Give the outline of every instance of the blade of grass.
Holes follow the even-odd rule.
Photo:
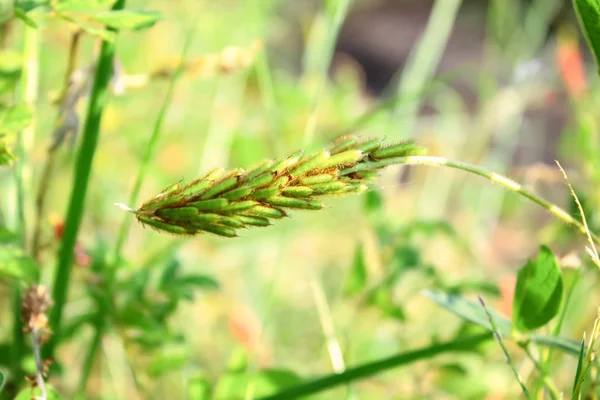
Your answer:
[[[147,146],[131,193],[129,199],[129,204],[136,204],[138,195],[156,150],[162,131],[164,120],[172,101],[175,86],[182,74],[185,59],[194,36],[196,23],[193,23],[191,28],[186,37],[181,54],[179,64],[170,79],[168,86],[166,95],[154,125],[153,131]],[[95,332],[87,353],[82,374],[78,385],[77,396],[83,398],[95,358],[101,344],[101,340],[105,332],[107,325],[105,314],[107,310],[103,304],[98,304],[98,314],[95,320],[94,326]],[[109,263],[106,279],[109,295],[114,287],[115,274],[120,264],[121,252],[131,225],[131,219],[125,216],[119,234],[115,247],[112,259]]]
[[[501,334],[498,330],[495,321],[487,307],[485,302],[482,296],[478,296],[479,301],[483,309],[487,316],[489,321],[496,340],[499,344],[506,358],[506,361],[509,365],[522,390],[524,395],[527,399],[531,398],[529,393],[519,374],[505,345]]]
[[[116,47],[115,41],[111,42],[103,41],[100,52],[89,102],[87,115],[84,125],[81,145],[76,162],[71,195],[68,208],[63,236],[58,253],[58,264],[54,279],[52,297],[55,303],[50,316],[50,324],[54,333],[46,350],[51,357],[59,341],[63,310],[67,298],[74,255],[74,249],[84,209],[84,205],[93,161],[98,139],[101,121],[108,94],[108,86],[113,70],[113,60]],[[117,0],[112,7],[113,10],[122,10],[125,5],[125,0]]]
[[[402,72],[397,91],[400,96],[422,92],[426,85],[435,72],[443,54],[462,1],[458,0],[437,0],[434,4],[424,32],[416,48],[410,54],[405,68]],[[393,122],[395,131],[405,135],[414,131],[415,120],[422,100],[418,98],[412,102],[404,104],[400,107],[395,108]],[[399,121],[399,115],[403,116]]]
[[[350,5],[351,0],[330,0],[324,2],[324,10],[319,13],[315,19],[305,54],[304,64],[305,74],[314,75],[318,78],[316,89],[314,94],[312,106],[304,132],[303,143],[304,148],[312,143],[318,120],[320,100],[327,81],[327,73],[333,55],[337,37]],[[319,33],[319,29],[323,29],[324,24],[327,31],[323,38]]]
[[[420,360],[430,359],[435,356],[446,353],[473,350],[474,347],[493,338],[489,332],[485,334],[476,335],[426,347],[420,349],[398,354],[394,356],[373,362],[364,364],[357,367],[346,369],[344,373],[328,375],[284,390],[278,393],[260,398],[259,400],[283,400],[294,399],[314,394],[342,385],[372,376],[385,371],[407,365]]]

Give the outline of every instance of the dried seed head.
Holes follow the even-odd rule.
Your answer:
[[[22,296],[21,309],[21,316],[24,323],[24,331],[28,333],[33,331],[42,333],[49,334],[47,312],[52,304],[52,302],[49,291],[44,285],[31,284],[25,291]]]
[[[307,155],[300,151],[286,158],[273,161],[264,161],[248,171],[239,169],[228,172],[222,169],[213,170],[203,177],[185,185],[179,183],[169,186],[156,196],[142,205],[135,213],[140,222],[161,231],[178,235],[193,235],[206,232],[225,237],[235,237],[237,229],[256,226],[269,226],[271,220],[280,219],[287,215],[285,210],[321,210],[324,206],[318,198],[323,197],[363,192],[368,189],[367,183],[377,177],[376,170],[370,162],[390,158],[422,154],[425,149],[411,140],[382,147],[382,139],[361,140],[351,135],[336,140],[328,149]]]

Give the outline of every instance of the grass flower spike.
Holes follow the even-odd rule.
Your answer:
[[[280,160],[265,160],[251,170],[237,169],[229,171],[219,168],[210,172],[203,177],[187,184],[176,183],[166,188],[156,196],[143,204],[135,213],[139,221],[160,231],[178,235],[193,235],[206,232],[225,237],[235,237],[240,228],[269,226],[271,221],[285,217],[289,210],[319,210],[324,208],[321,197],[365,192],[368,187],[366,183],[376,177],[375,168],[366,164],[396,157],[403,157],[424,154],[425,148],[412,141],[408,141],[384,146],[381,138],[363,141],[353,136],[346,136],[335,141],[328,149],[307,155],[300,151]]]

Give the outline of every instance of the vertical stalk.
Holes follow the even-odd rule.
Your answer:
[[[16,230],[21,246],[25,249],[26,241],[25,194],[29,190],[31,178],[31,170],[28,165],[28,157],[34,142],[35,125],[33,118],[30,125],[19,134],[17,146],[17,161],[15,165],[16,207],[17,222]],[[35,28],[24,26],[24,60],[22,92],[23,103],[33,109],[37,96],[39,76],[39,34]],[[14,287],[13,310],[13,344],[11,348],[11,357],[15,383],[18,385],[23,379],[24,374],[21,365],[21,360],[24,354],[24,337],[22,329],[21,312],[21,289],[18,283]]]
[[[115,42],[103,41],[97,65],[92,89],[89,100],[87,117],[84,125],[81,146],[76,162],[72,190],[65,222],[65,227],[58,255],[58,263],[53,286],[53,297],[55,305],[50,316],[50,321],[54,334],[47,348],[50,355],[53,353],[60,338],[60,332],[63,310],[67,297],[74,255],[73,252],[84,209],[84,205],[94,156],[97,144],[103,111],[107,101],[108,86],[113,70],[113,60],[116,46]],[[125,0],[117,0],[112,9],[117,10],[123,9],[125,5]]]

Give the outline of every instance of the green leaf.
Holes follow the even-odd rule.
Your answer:
[[[572,399],[578,399],[580,396],[580,385],[583,379],[582,378],[583,361],[585,356],[585,336],[582,340],[581,346],[579,354],[576,373],[574,379],[572,395]]]
[[[209,379],[201,373],[198,373],[188,379],[188,400],[211,400],[211,392],[212,388]]]
[[[37,28],[38,26],[36,22],[31,18],[22,10],[19,8],[14,8],[14,16],[19,19],[23,21],[26,25],[32,28]]]
[[[597,64],[600,64],[600,2],[597,0],[573,0],[575,10],[586,37],[589,45],[596,59]]]
[[[454,294],[448,294],[443,292],[428,290],[423,290],[423,295],[442,307],[461,318],[474,323],[488,330],[492,330],[487,317],[479,302],[473,301]],[[548,348],[554,348],[575,356],[579,355],[579,343],[571,339],[558,336],[551,336],[532,334],[529,338],[535,343]],[[511,322],[496,311],[488,306],[488,310],[494,319],[499,332],[507,339],[512,339],[511,332]]]
[[[184,275],[176,278],[172,281],[173,286],[181,288],[196,288],[208,290],[218,290],[220,287],[218,281],[211,277],[206,275]]]
[[[446,353],[455,352],[470,351],[479,344],[492,339],[492,334],[484,334],[482,335],[476,335],[405,352],[383,359],[349,368],[341,373],[336,373],[303,382],[287,389],[279,391],[277,393],[259,398],[255,397],[258,400],[282,400],[299,398],[321,392],[342,385],[348,384],[398,367],[411,365],[413,363],[420,360],[430,360],[437,355]]]
[[[369,299],[369,303],[374,305],[385,315],[389,317],[403,321],[406,319],[406,315],[402,307],[396,304],[393,299],[392,288],[388,286],[383,286],[370,293]]]
[[[462,318],[485,328],[491,331],[492,329],[487,316],[480,303],[470,300],[458,295],[445,293],[440,291],[424,290],[423,295],[445,309]],[[488,309],[494,320],[500,333],[504,336],[510,336],[511,330],[511,322],[496,311],[488,307]]]
[[[64,14],[59,14],[59,17],[78,26],[80,28],[87,33],[91,35],[96,36],[107,42],[112,42],[116,37],[115,31],[114,33],[105,29],[99,28],[88,23],[71,17]]]
[[[21,11],[26,13],[38,7],[50,5],[50,0],[16,0],[14,4],[15,9],[19,9]]]
[[[345,285],[344,292],[350,295],[359,293],[364,289],[367,283],[367,272],[364,251],[364,247],[362,243],[359,243],[356,247],[353,259],[352,268],[346,280]]]
[[[19,80],[21,74],[23,62],[22,56],[19,52],[12,50],[2,50],[0,53],[0,94],[12,90]]]
[[[95,21],[104,24],[108,27],[119,30],[137,30],[150,27],[163,17],[160,12],[152,10],[140,10],[128,9],[126,10],[108,11],[91,14],[90,18]]]
[[[0,136],[0,165],[11,165],[15,158],[10,150],[4,140]]]
[[[220,379],[215,388],[214,400],[244,400],[251,384],[254,398],[258,396],[264,396],[287,388],[299,384],[302,380],[297,374],[292,371],[280,369],[267,369],[251,375],[244,372],[225,373]]]
[[[5,384],[5,377],[1,370],[0,372],[0,394],[1,394]]]
[[[22,105],[15,105],[2,109],[0,112],[0,133],[9,134],[15,134],[26,128],[30,125],[33,115],[33,114],[29,107]]]
[[[513,303],[513,327],[519,331],[526,332],[541,327],[550,321],[559,311],[563,296],[563,285],[560,268],[556,259],[549,248],[542,246],[536,260],[529,260],[525,266],[518,272],[517,281]]]
[[[30,400],[33,398],[40,398],[41,392],[39,388],[24,388],[15,398],[15,400]],[[47,396],[46,399],[49,400],[60,400],[61,398],[54,388],[46,383],[45,387]]]
[[[17,280],[23,282],[30,283],[39,281],[39,268],[35,261],[23,251],[23,249],[16,245],[12,244],[0,246],[0,278],[3,277]]]
[[[380,192],[376,190],[372,189],[364,193],[364,208],[366,213],[371,216],[375,215],[379,213],[383,210],[384,204],[384,199]]]

